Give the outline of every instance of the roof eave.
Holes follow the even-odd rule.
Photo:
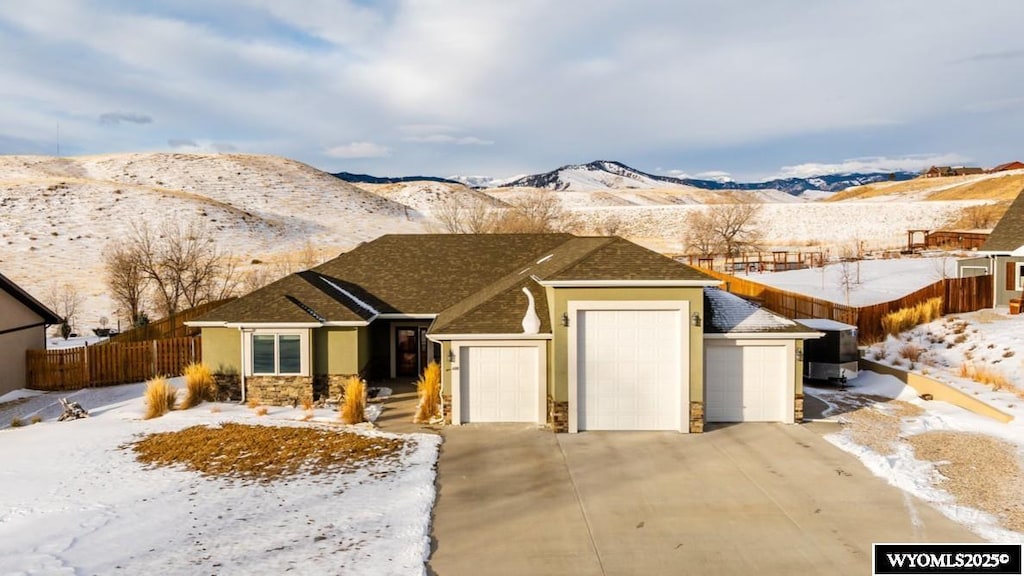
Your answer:
[[[456,333],[458,334],[434,334],[428,333],[427,338],[433,342],[437,342],[455,340],[549,340],[553,339],[553,334],[549,333],[528,334],[520,333],[502,334],[498,333],[476,334]]]
[[[704,333],[704,339],[723,339],[727,340],[750,339],[765,339],[763,340],[775,339],[780,340],[785,339],[789,340],[796,339],[815,339],[823,337],[825,333],[817,332],[729,332],[725,333]]]
[[[721,281],[714,279],[706,280],[536,280],[539,284],[546,287],[564,288],[579,287],[711,287],[721,285]]]

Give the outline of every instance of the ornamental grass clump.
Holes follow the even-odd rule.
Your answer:
[[[164,377],[155,377],[147,382],[145,397],[147,408],[144,419],[150,419],[159,417],[174,409],[176,402],[177,389],[170,385]]]
[[[184,371],[184,375],[186,383],[186,394],[180,409],[188,409],[198,405],[204,401],[212,401],[214,397],[215,386],[215,382],[211,371],[207,365],[200,363],[192,363],[185,367]]]
[[[440,396],[441,380],[440,367],[437,362],[430,362],[417,382],[417,392],[419,399],[417,411],[413,419],[414,423],[425,423],[435,421],[441,417],[441,401]]]
[[[356,424],[365,422],[366,392],[365,382],[361,380],[358,376],[350,376],[345,383],[344,388],[344,398],[340,406],[340,416],[343,423],[348,424]]]
[[[942,297],[934,297],[909,308],[903,308],[885,315],[881,320],[882,328],[885,333],[891,335],[896,335],[922,324],[930,322],[941,316],[942,308]]]

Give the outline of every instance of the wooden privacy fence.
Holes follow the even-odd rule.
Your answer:
[[[135,342],[182,337],[187,336],[193,336],[199,333],[199,329],[185,326],[184,323],[199,317],[229,302],[235,298],[230,298],[202,304],[187,310],[182,311],[160,320],[154,321],[146,325],[128,330],[110,337],[110,342]]]
[[[764,308],[790,318],[825,318],[857,326],[860,340],[864,342],[872,342],[884,338],[881,321],[885,315],[903,308],[908,308],[936,297],[943,298],[942,314],[964,313],[993,307],[992,276],[981,276],[943,279],[896,300],[862,307],[847,306],[829,301],[779,289],[742,278],[707,269],[700,269],[705,273],[723,282],[722,288],[736,294],[759,302]]]
[[[91,346],[59,350],[27,350],[27,387],[40,390],[63,390],[114,385],[143,381],[158,375],[179,375],[189,363],[201,361],[201,339],[197,336],[138,342],[120,343],[108,342]]]

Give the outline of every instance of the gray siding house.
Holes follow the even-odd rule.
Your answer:
[[[46,326],[60,323],[61,319],[53,312],[6,277],[0,274],[0,396],[25,386],[26,380],[26,351],[30,349],[46,349],[45,331]]]
[[[989,274],[993,275],[994,296],[993,301],[995,306],[1008,306],[1011,298],[1020,298],[1024,289],[1024,193],[1020,193],[994,229],[988,239],[978,252],[978,256],[958,261],[958,273],[960,277],[976,276]]]

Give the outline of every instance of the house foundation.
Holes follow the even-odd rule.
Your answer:
[[[700,401],[690,401],[690,408],[689,429],[690,433],[702,433],[704,429],[705,416],[704,413],[704,403]]]

